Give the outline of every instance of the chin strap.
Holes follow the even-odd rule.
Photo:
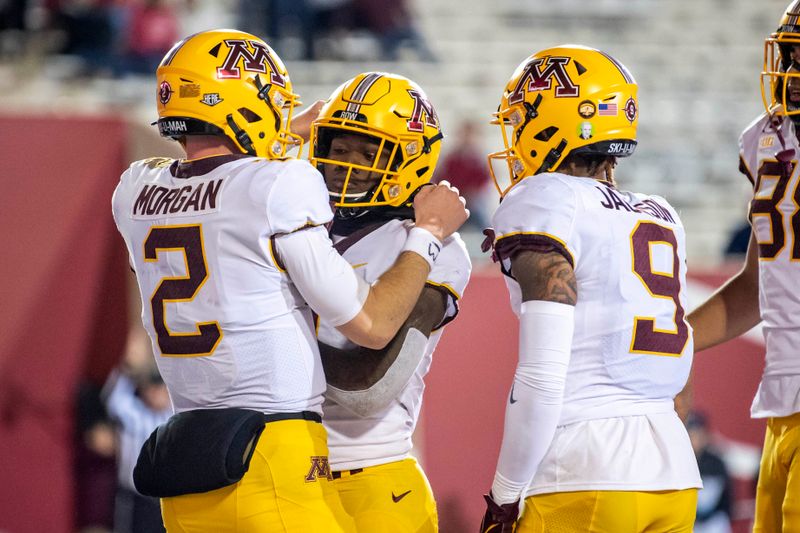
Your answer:
[[[527,102],[523,101],[523,105],[526,111],[524,117],[524,121],[521,127],[518,128],[516,134],[516,139],[515,143],[519,141],[520,136],[526,127],[529,121],[534,119],[538,117],[538,108],[543,98],[540,92],[532,104]]]
[[[233,119],[232,113],[226,116],[227,123],[233,132],[239,145],[249,154],[256,157],[256,150],[248,134],[237,125]]]
[[[432,137],[428,138],[423,136],[423,150],[422,148],[423,153],[430,153],[432,149],[432,146],[434,143],[442,140],[444,136],[441,131]]]
[[[543,172],[547,172],[561,159],[563,152],[567,147],[567,139],[562,139],[558,146],[550,150],[550,151],[544,159],[542,164],[535,174],[538,174]]]
[[[276,109],[270,104],[269,97],[269,92],[273,84],[263,84],[259,75],[255,74],[254,81],[255,85],[258,90],[257,97],[265,103],[268,109],[272,112],[275,123],[275,127],[276,131],[280,131],[282,123],[282,115],[276,111]]]

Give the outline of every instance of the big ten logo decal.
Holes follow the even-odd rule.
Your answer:
[[[576,97],[580,94],[579,87],[571,79],[566,70],[566,65],[570,62],[570,57],[549,57],[545,58],[534,58],[524,66],[522,74],[508,99],[510,105],[517,104],[523,101],[525,92],[548,90],[552,88],[554,78],[557,84],[555,91],[555,97]]]
[[[286,87],[286,79],[279,71],[278,67],[267,46],[263,43],[255,40],[233,39],[227,39],[223,42],[230,48],[222,65],[217,68],[217,76],[221,79],[241,79],[240,62],[241,68],[248,72],[267,73],[269,68],[271,83],[282,87]]]
[[[438,116],[430,101],[421,92],[414,89],[408,89],[408,92],[414,101],[414,105],[411,118],[407,121],[408,130],[414,132],[424,132],[424,125],[422,119],[423,112],[425,116],[425,124],[438,129],[439,127],[439,121]]]
[[[310,456],[311,466],[305,477],[305,482],[314,482],[321,478],[329,480],[333,480],[332,471],[331,473],[328,456]]]

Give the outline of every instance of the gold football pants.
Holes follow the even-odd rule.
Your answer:
[[[334,484],[339,493],[344,508],[355,520],[358,532],[381,533],[434,533],[438,531],[438,518],[432,490],[424,473],[414,458],[407,458],[403,460],[365,468],[335,473]]]
[[[697,489],[687,490],[643,492],[627,491],[581,491],[544,494],[528,497],[525,501],[525,507],[515,533],[691,533],[696,515]]]
[[[287,420],[268,423],[257,444],[248,471],[238,483],[208,492],[161,499],[162,515],[168,533],[338,533],[355,531],[353,519],[344,511],[333,483],[328,463],[327,435],[322,424],[304,420]]]
[[[753,533],[800,533],[800,412],[786,417],[772,418],[768,419],[757,487],[755,519]]]

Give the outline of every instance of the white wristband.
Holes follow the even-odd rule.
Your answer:
[[[413,227],[410,231],[403,248],[402,251],[409,251],[418,254],[428,262],[432,270],[439,253],[442,248],[442,243],[430,232],[423,228],[417,227]]]

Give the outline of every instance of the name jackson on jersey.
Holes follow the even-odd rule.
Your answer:
[[[217,201],[223,179],[214,179],[173,188],[150,184],[143,185],[136,195],[136,199],[132,205],[132,217],[137,218],[154,216],[173,215],[187,213],[210,212],[217,210]]]
[[[600,191],[604,198],[600,203],[603,208],[614,210],[621,210],[648,214],[654,217],[674,224],[676,222],[669,211],[654,200],[649,198],[635,203],[631,203],[624,198],[615,190],[609,187],[602,186],[595,187]]]

